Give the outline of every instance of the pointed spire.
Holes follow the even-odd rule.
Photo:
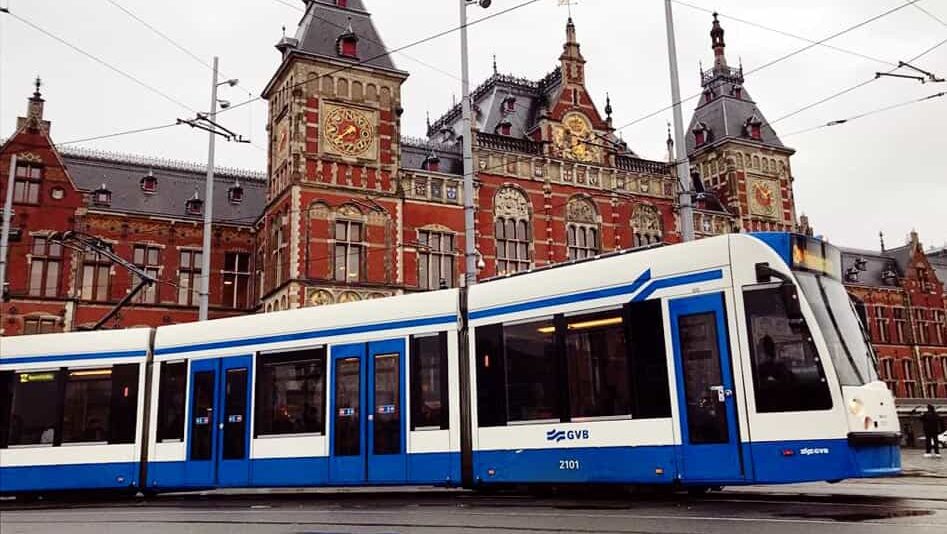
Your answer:
[[[712,29],[710,33],[715,58],[714,69],[717,70],[722,70],[727,68],[726,58],[724,52],[725,45],[724,38],[724,31],[718,19],[718,14],[714,11],[713,18]]]
[[[669,120],[667,123],[667,135],[666,139],[667,155],[667,160],[669,163],[675,161],[674,144],[674,140],[671,131],[671,124]]]
[[[606,105],[604,109],[605,112],[608,119],[611,120],[611,117],[613,110],[610,99],[610,95],[607,91],[606,96]]]
[[[493,63],[492,61],[493,74],[496,75],[498,74],[498,69],[497,65],[496,54],[493,54]]]
[[[575,26],[571,17],[569,17],[566,27],[566,41],[563,46],[563,52],[560,57],[561,67],[564,79],[573,82],[580,84],[584,84],[584,74],[582,65],[586,63],[580,51],[580,46],[577,41]]]
[[[878,236],[879,234],[881,252],[885,252],[885,247],[884,236],[883,231],[879,231]]]
[[[431,123],[430,112],[426,110],[426,121],[427,131],[430,132],[431,128]]]
[[[38,128],[39,124],[43,122],[44,102],[41,92],[42,80],[38,75],[34,82],[35,89],[33,94],[28,101],[27,120],[30,121],[34,128]]]

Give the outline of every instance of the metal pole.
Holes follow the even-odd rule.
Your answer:
[[[672,15],[671,0],[665,0],[665,7],[669,61],[675,135],[675,142],[677,166],[676,171],[680,189],[680,209],[681,233],[683,241],[694,241],[694,231],[692,197],[692,186],[689,171],[689,164],[686,151],[686,144],[684,135],[676,49]]]
[[[472,145],[472,113],[470,100],[467,28],[467,0],[459,0],[460,12],[460,21],[462,84],[462,118],[463,154],[463,186],[465,225],[465,282],[468,287],[477,283],[475,230],[474,225],[474,175]]]
[[[209,295],[211,260],[211,249],[214,181],[214,165],[216,132],[210,131],[209,136],[208,157],[204,207],[203,242],[202,250],[201,281],[199,292],[199,320],[208,320]],[[209,118],[212,123],[216,121],[217,92],[218,82],[218,58],[216,55],[213,59],[212,91]]]
[[[6,280],[6,272],[8,249],[8,242],[13,212],[12,214],[13,191],[15,182],[15,174],[17,159],[16,154],[11,155],[11,156],[4,207],[3,206],[2,229],[0,232],[0,296],[2,296],[4,291]]]

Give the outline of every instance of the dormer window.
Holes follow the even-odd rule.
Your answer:
[[[742,99],[742,86],[737,84],[737,85],[732,86],[731,93],[732,96],[738,99]]]
[[[744,134],[755,140],[761,140],[761,130],[762,122],[755,114],[746,119],[744,126]]]
[[[239,182],[235,182],[228,190],[228,197],[229,201],[233,204],[238,204],[242,202],[244,195],[244,190],[242,186]]]
[[[504,113],[513,113],[515,110],[516,98],[512,96],[509,96],[503,100],[502,109]]]
[[[497,134],[505,136],[510,136],[512,129],[512,123],[508,120],[504,119],[498,124],[495,130]]]
[[[709,139],[708,138],[708,134],[709,130],[703,122],[698,122],[693,130],[695,145],[699,147],[706,143]]]
[[[882,279],[885,284],[893,286],[897,283],[897,276],[895,272],[889,267],[883,271],[882,275]]]
[[[850,267],[846,270],[845,277],[847,282],[852,283],[857,283],[859,279],[859,272],[857,268],[853,266],[854,267]]]
[[[440,161],[438,156],[433,151],[425,159],[422,164],[422,169],[428,171],[435,172],[439,172],[439,165]]]
[[[100,206],[109,206],[111,202],[111,191],[107,187],[104,182],[100,187],[93,192],[93,201],[95,205]]]
[[[140,181],[141,190],[147,194],[154,194],[157,190],[157,180],[153,173],[149,171],[149,174],[143,177]]]
[[[349,19],[349,23],[345,31],[338,37],[336,45],[338,54],[343,57],[353,58],[357,58],[358,56],[357,48],[358,38],[353,29],[351,23],[351,19]]]
[[[194,215],[201,215],[203,210],[203,200],[200,199],[197,192],[195,192],[193,197],[187,200],[185,207],[187,214]]]

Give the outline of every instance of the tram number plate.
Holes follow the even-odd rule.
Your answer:
[[[580,461],[576,459],[560,459],[559,462],[559,470],[580,470]]]

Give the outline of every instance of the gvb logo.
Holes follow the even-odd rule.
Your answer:
[[[552,429],[552,430],[546,432],[546,437],[547,441],[552,441],[557,443],[566,440],[588,440],[590,436],[590,432],[586,429],[580,430],[568,430],[568,431]]]

